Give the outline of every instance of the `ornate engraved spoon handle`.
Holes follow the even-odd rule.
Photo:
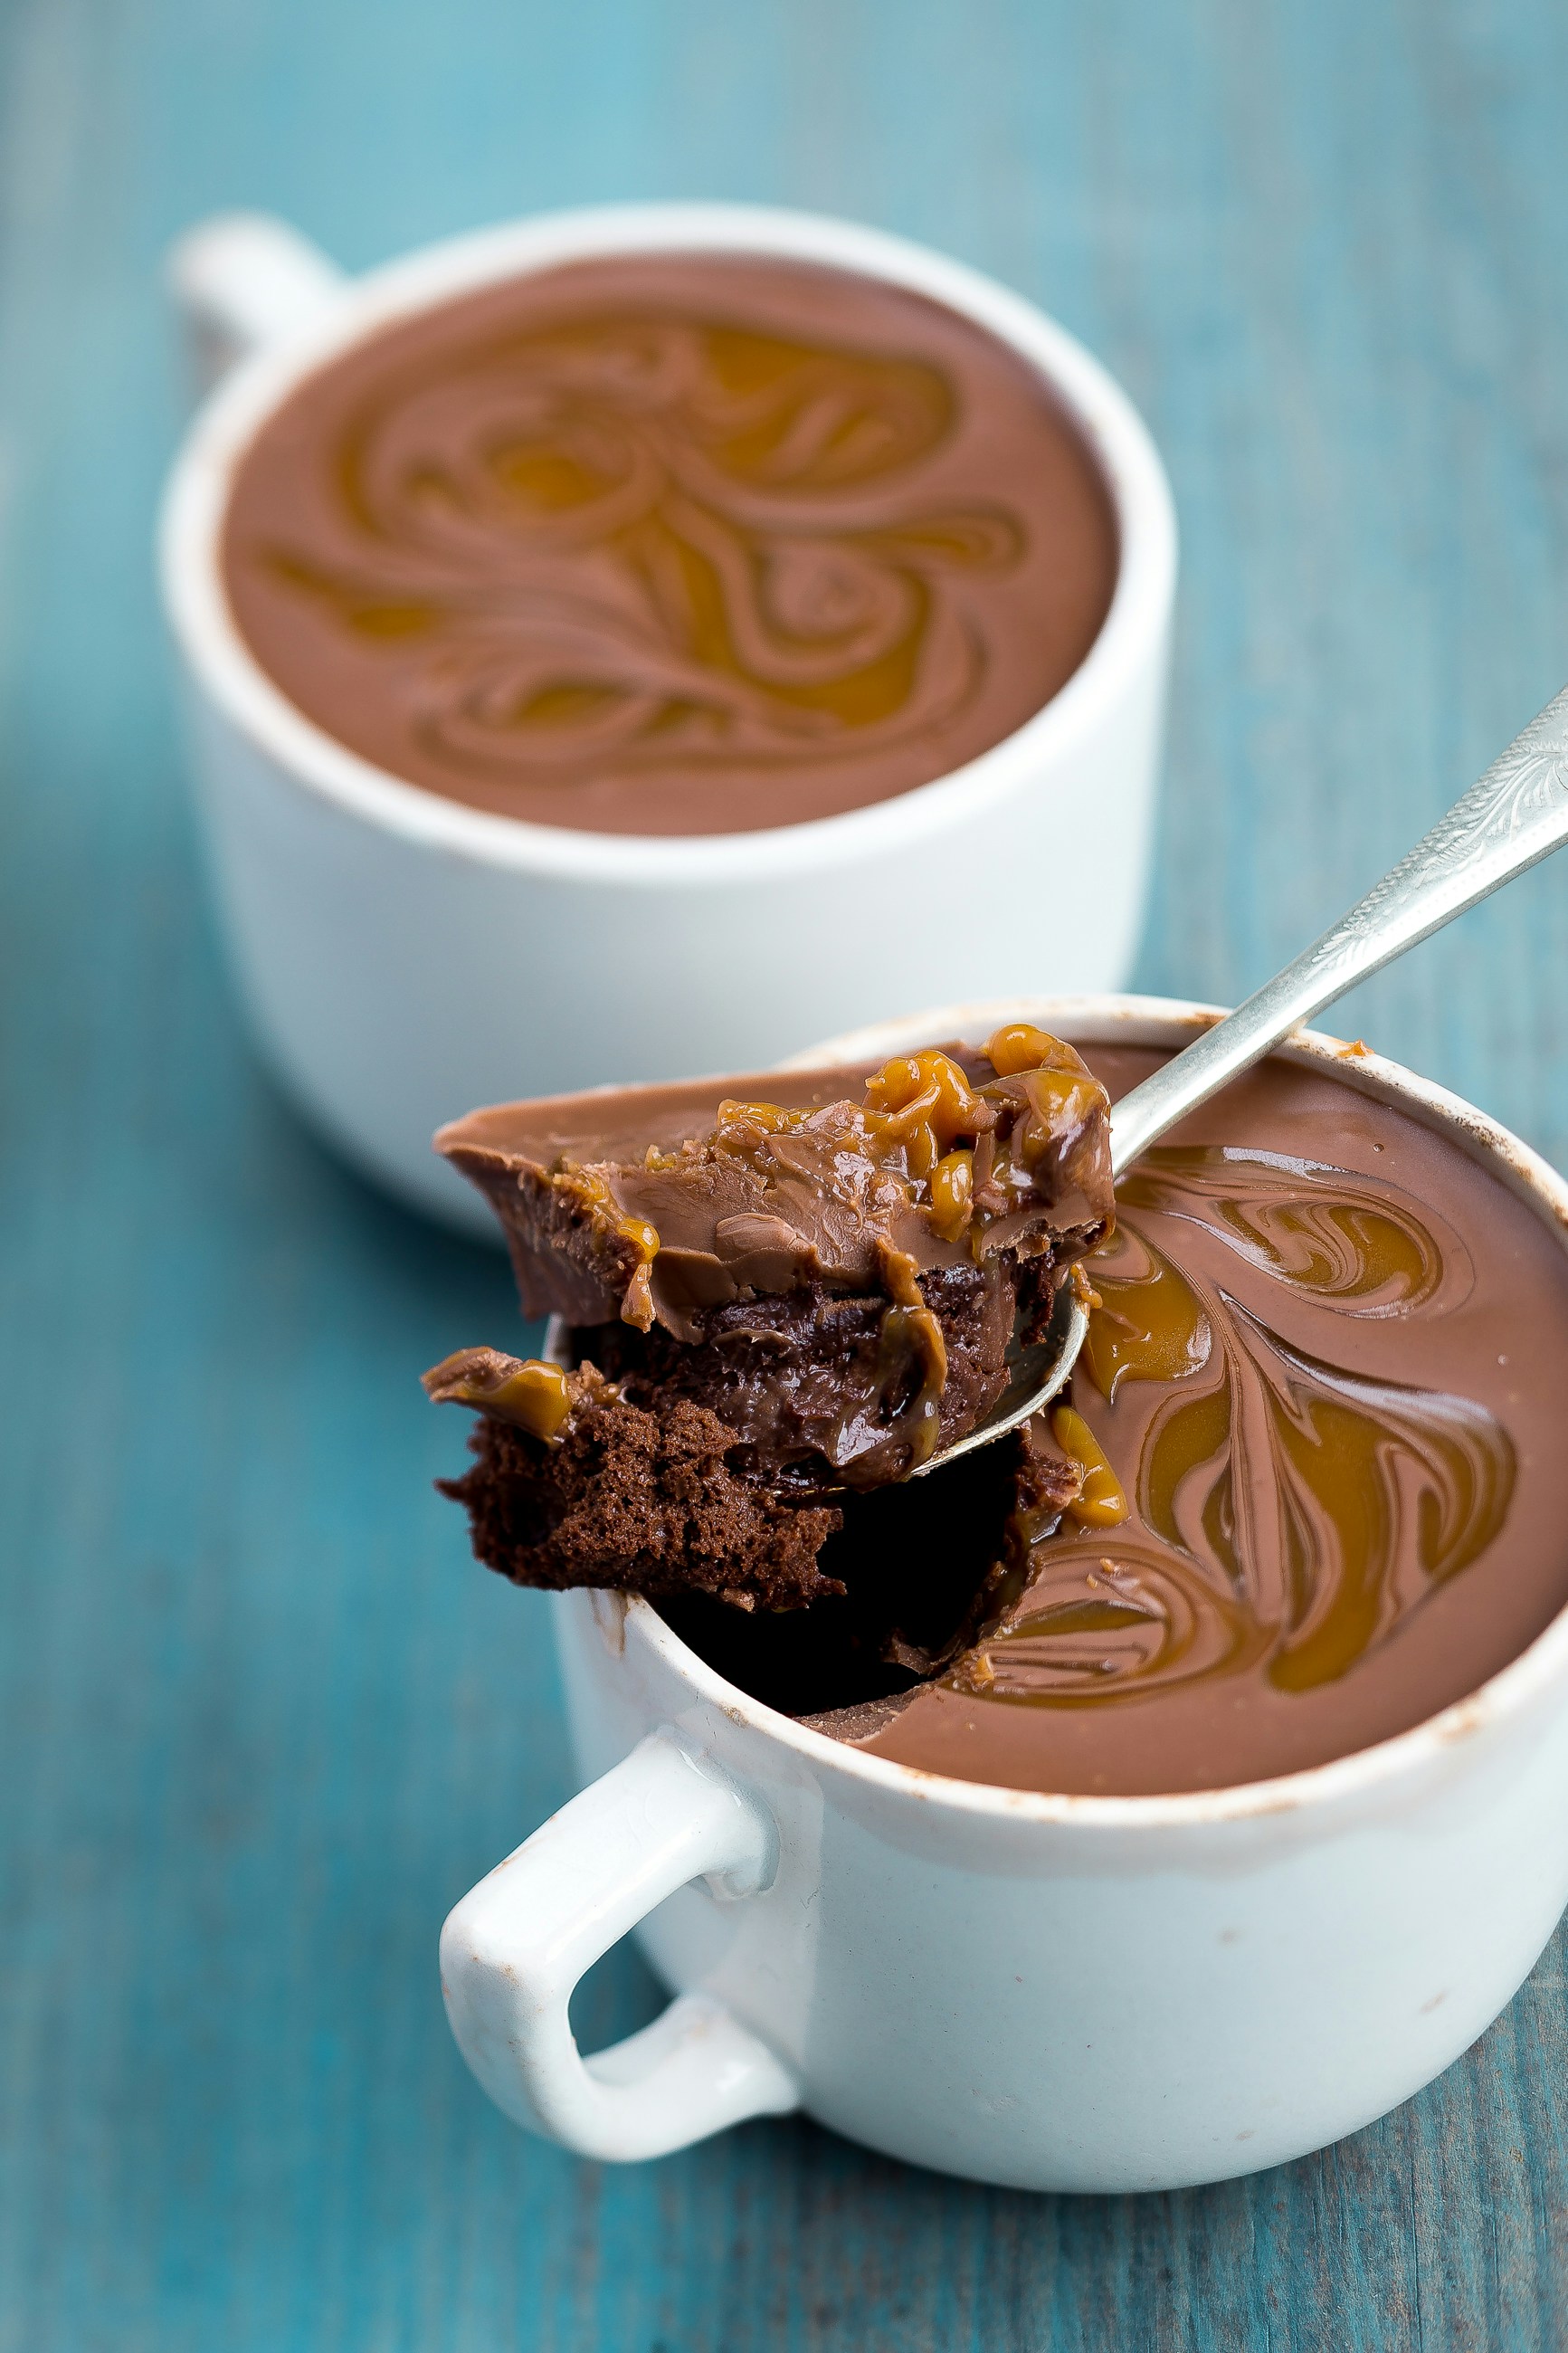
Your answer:
[[[1568,840],[1568,693],[1566,688],[1528,725],[1439,823],[1343,917],[1267,985],[1124,1098],[1111,1114],[1111,1156],[1117,1175],[1158,1137],[1330,1003]]]

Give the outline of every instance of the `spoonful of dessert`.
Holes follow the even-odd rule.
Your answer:
[[[1110,1115],[1110,1166],[1113,1181],[1165,1133],[1339,997],[1568,841],[1568,691],[1565,688],[1527,725],[1441,820],[1344,915],[1271,980],[1121,1099]],[[931,1454],[914,1475],[927,1472],[1026,1422],[1056,1395],[1070,1374],[1088,1329],[1087,1311],[1072,1287],[1061,1288],[1048,1332],[1011,1352],[1008,1386],[991,1410],[952,1445]]]
[[[707,1590],[744,1607],[795,1608],[839,1587],[817,1563],[846,1497],[930,1473],[1028,1423],[1062,1388],[1083,1343],[1088,1319],[1077,1264],[1111,1228],[1115,1181],[1148,1145],[1344,992],[1568,839],[1568,691],[1563,691],[1407,857],[1301,957],[1115,1105],[1071,1046],[1024,1019],[1003,1024],[981,1046],[950,1042],[866,1065],[596,1091],[484,1108],[440,1131],[436,1145],[488,1195],[507,1234],[525,1314],[555,1317],[545,1357],[524,1362],[489,1347],[461,1349],[424,1376],[428,1393],[482,1417],[470,1503],[483,1555],[527,1583],[616,1585],[647,1593]]]

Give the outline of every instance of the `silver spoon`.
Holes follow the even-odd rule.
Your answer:
[[[1453,807],[1353,908],[1281,972],[1118,1103],[1110,1116],[1110,1155],[1114,1179],[1165,1132],[1341,996],[1568,841],[1568,694],[1566,688],[1525,728]],[[1015,1352],[1010,1385],[987,1418],[911,1474],[922,1477],[1014,1429],[1041,1409],[1063,1386],[1073,1368],[1088,1328],[1088,1314],[1071,1289],[1064,1287],[1044,1339]]]

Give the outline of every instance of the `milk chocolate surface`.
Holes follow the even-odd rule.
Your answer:
[[[1100,474],[1078,432],[1024,360],[950,310],[916,294],[826,268],[747,257],[643,255],[574,264],[468,296],[379,334],[310,378],[261,431],[240,464],[222,543],[223,578],[238,628],[265,670],[307,716],[351,749],[408,781],[479,808],[554,826],[641,834],[725,833],[816,818],[889,797],[950,771],[1007,736],[1051,698],[1083,660],[1109,609],[1118,558],[1114,516]]]
[[[870,1732],[872,1752],[962,1778],[1048,1791],[1142,1794],[1225,1786],[1279,1775],[1366,1747],[1466,1695],[1521,1651],[1568,1600],[1568,1464],[1560,1405],[1568,1371],[1568,1253],[1528,1207],[1445,1136],[1329,1079],[1273,1062],[1230,1088],[1139,1163],[1120,1189],[1118,1230],[1085,1268],[1100,1299],[1071,1396],[1119,1474],[1132,1509],[1120,1526],[1083,1529],[1070,1520],[1029,1547],[1026,1565],[977,1644]],[[1155,1066],[1150,1052],[1086,1048],[1114,1097]]]

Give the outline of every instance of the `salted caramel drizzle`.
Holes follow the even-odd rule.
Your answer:
[[[559,1366],[541,1358],[519,1361],[494,1350],[481,1347],[459,1350],[422,1376],[423,1386],[434,1402],[457,1402],[519,1428],[545,1443],[556,1443],[573,1409],[574,1396],[568,1375]]]
[[[645,1333],[652,1327],[655,1311],[651,1282],[652,1265],[661,1245],[658,1229],[650,1221],[621,1211],[606,1177],[599,1170],[569,1166],[565,1172],[572,1186],[594,1217],[606,1226],[633,1254],[620,1311],[621,1319]]]
[[[835,1157],[847,1163],[845,1198],[863,1198],[852,1164],[867,1164],[893,1187],[897,1203],[922,1210],[936,1235],[951,1244],[969,1236],[972,1254],[979,1260],[989,1226],[1032,1194],[1044,1155],[1059,1143],[1066,1121],[1086,1122],[1104,1105],[1104,1092],[1070,1048],[1035,1025],[1018,1022],[998,1028],[982,1049],[996,1077],[978,1086],[951,1056],[936,1048],[890,1059],[868,1081],[860,1106],[847,1106],[834,1135]],[[904,1383],[912,1358],[920,1377],[891,1426],[908,1447],[910,1469],[928,1460],[937,1444],[948,1360],[940,1322],[924,1303],[914,1259],[884,1238],[879,1244],[879,1268],[889,1303],[881,1325],[875,1385],[879,1405]],[[761,1102],[726,1099],[719,1104],[710,1148],[741,1156],[765,1171],[774,1140],[810,1124],[820,1133],[825,1113]]]

